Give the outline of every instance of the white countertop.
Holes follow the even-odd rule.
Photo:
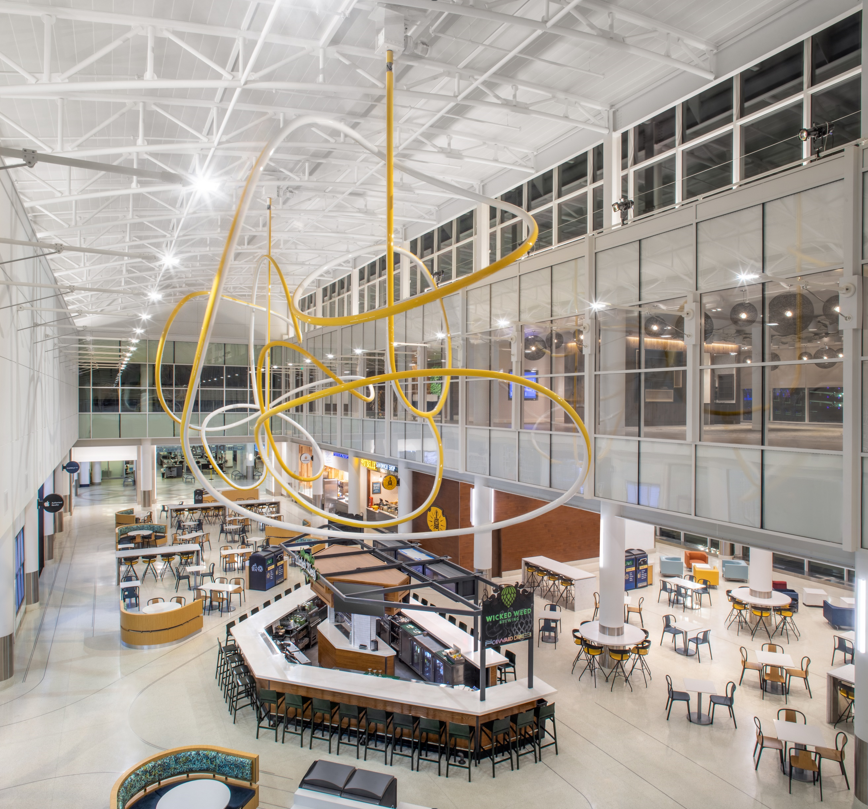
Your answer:
[[[349,639],[333,624],[329,621],[324,621],[316,627],[317,631],[323,635],[334,648],[347,651],[383,658],[393,657],[397,654],[395,650],[384,641],[378,638],[378,650],[366,649],[361,649],[350,644]]]
[[[158,602],[156,603],[147,605],[141,609],[141,612],[145,614],[154,614],[178,610],[182,606],[176,602]]]
[[[791,598],[779,591],[772,591],[771,598],[759,598],[751,595],[749,587],[741,587],[732,590],[730,594],[734,598],[745,603],[757,606],[774,607],[785,606],[791,604]]]
[[[543,556],[539,556],[521,559],[523,563],[529,563],[532,565],[536,565],[550,572],[574,581],[591,578],[595,578],[595,574],[564,564]]]
[[[369,676],[365,674],[287,663],[282,654],[270,650],[266,642],[265,628],[275,623],[315,595],[308,584],[232,628],[231,632],[254,677],[258,680],[270,680],[290,684],[298,687],[325,690],[349,697],[397,702],[419,707],[456,712],[476,716],[553,696],[557,691],[537,677],[532,688],[528,689],[526,678],[486,688],[486,702],[480,702],[479,693],[418,682],[398,681],[387,678]]]
[[[157,809],[225,809],[231,799],[231,791],[225,783],[214,779],[198,778],[172,787],[157,803]]]
[[[202,550],[198,544],[182,544],[180,545],[170,545],[138,550],[116,551],[115,555],[118,560],[122,560],[130,558],[156,556],[174,554],[198,553]]]
[[[428,633],[442,642],[448,647],[455,645],[459,648],[466,661],[478,669],[480,665],[480,651],[474,651],[474,638],[446,619],[440,617],[437,613],[408,609],[400,610],[415,624]],[[486,649],[486,668],[499,665],[507,662],[506,658],[492,649]]]
[[[851,663],[827,671],[827,675],[846,683],[855,684],[855,665]]]

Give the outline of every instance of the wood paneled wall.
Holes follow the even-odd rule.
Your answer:
[[[493,573],[498,576],[501,570],[520,570],[522,557],[541,555],[565,562],[597,557],[599,553],[599,513],[566,506],[561,507],[530,522],[507,528],[494,533]],[[470,497],[473,485],[444,479],[434,505],[440,508],[446,517],[448,527],[470,527]],[[421,544],[424,549],[439,555],[449,555],[456,563],[473,570],[473,535],[464,536],[422,540]],[[543,501],[495,490],[494,501],[494,521],[507,520],[543,506]],[[417,508],[423,503],[433,484],[433,476],[415,471],[413,475],[413,507]],[[424,515],[413,521],[413,531],[429,531]]]

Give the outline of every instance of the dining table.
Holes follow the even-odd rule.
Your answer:
[[[790,668],[794,668],[794,662],[789,654],[764,651],[755,651],[757,661],[760,665],[765,666],[777,667],[783,669]],[[767,690],[768,693],[782,694],[784,686],[779,683],[768,683],[768,686],[773,688],[772,692]]]
[[[821,728],[811,725],[779,719],[774,719],[776,737],[786,745],[790,744],[799,749],[833,746],[827,743]],[[794,766],[792,776],[795,780],[812,781],[814,776],[812,772]],[[784,755],[784,770],[787,775],[789,771],[789,757]]]
[[[218,592],[229,595],[241,592],[240,585],[236,585],[210,582],[199,585],[198,589],[202,590],[209,594],[209,613],[213,608],[213,593]],[[236,609],[231,603],[231,599],[227,599],[226,611],[231,612]],[[223,610],[221,608],[221,615]]]
[[[694,602],[694,595],[696,591],[705,589],[706,585],[704,583],[694,582],[678,577],[667,579],[668,583],[676,588],[676,593],[671,594],[677,598],[681,598],[682,610],[688,609],[687,604],[688,596],[690,601],[690,605],[689,609],[696,609],[700,608]],[[681,595],[677,595],[677,587],[686,592]]]
[[[691,633],[698,633],[709,629],[708,625],[702,622],[694,621],[684,618],[675,621],[674,627],[682,633],[682,648],[678,649],[676,643],[675,651],[684,656],[694,656],[698,652],[695,647],[692,651],[688,646],[688,635]]]
[[[697,711],[688,713],[690,722],[701,725],[710,725],[712,722],[711,714],[702,712],[702,694],[715,695],[719,693],[716,685],[713,681],[700,679],[688,678],[683,679],[685,690],[697,693]]]

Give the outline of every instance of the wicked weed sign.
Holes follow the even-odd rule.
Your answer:
[[[517,585],[505,585],[482,602],[483,641],[486,648],[531,639],[533,635],[533,593],[522,589]]]

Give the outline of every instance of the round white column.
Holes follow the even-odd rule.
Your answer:
[[[772,591],[772,552],[751,547],[750,552],[749,575],[749,587],[751,595],[758,598],[770,598]]]
[[[38,508],[35,495],[28,503],[25,512],[24,538],[25,546],[25,604],[29,606],[39,604],[39,543],[40,539],[38,531]],[[46,520],[52,517],[47,513],[43,516]]]
[[[79,487],[85,487],[90,486],[90,462],[84,461],[80,462],[79,481]]]
[[[471,524],[475,527],[493,523],[494,490],[484,485],[481,478],[475,478],[473,487],[471,491]],[[493,555],[493,538],[491,530],[474,533],[474,566],[475,570],[490,571],[492,567]]]
[[[399,482],[398,491],[398,514],[402,517],[412,512],[413,508],[413,471],[407,466],[406,462],[399,461],[397,465]],[[397,529],[398,533],[408,533],[412,532],[412,521],[407,521],[399,525]]]
[[[600,598],[599,622],[601,633],[611,635],[621,635],[624,631],[625,538],[625,523],[619,512],[619,506],[606,501],[601,501],[600,542],[600,570],[599,574]]]
[[[101,484],[102,469],[101,468],[101,462],[97,461],[92,463],[90,468],[91,476],[91,484],[94,485]]]

